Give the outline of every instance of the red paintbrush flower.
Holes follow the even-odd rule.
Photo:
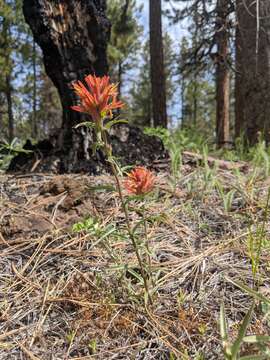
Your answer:
[[[142,195],[148,193],[153,190],[156,178],[154,174],[150,171],[143,167],[136,167],[135,169],[131,171],[128,175],[128,177],[124,182],[123,184],[126,190],[131,194],[138,195]]]
[[[80,100],[80,105],[72,106],[71,108],[76,111],[86,113],[90,115],[95,122],[100,121],[103,117],[108,116],[112,116],[112,110],[123,107],[124,103],[117,100],[118,91],[117,90],[117,84],[110,84],[110,76],[97,77],[94,75],[87,75],[84,80],[87,86],[86,86],[80,81],[74,82],[73,87],[76,93]]]

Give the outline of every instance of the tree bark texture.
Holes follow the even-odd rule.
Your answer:
[[[94,73],[99,76],[106,74],[108,70],[106,55],[106,49],[110,31],[110,25],[105,15],[105,0],[24,0],[23,5],[24,15],[27,22],[31,27],[35,40],[42,49],[45,68],[48,75],[51,79],[58,90],[63,108],[63,119],[62,130],[59,135],[59,147],[63,149],[69,149],[70,155],[70,159],[64,167],[71,167],[78,157],[87,157],[87,151],[88,144],[82,143],[86,137],[81,134],[82,129],[76,132],[71,128],[77,123],[85,120],[81,115],[70,109],[70,106],[75,104],[77,100],[71,86],[72,82],[79,79],[82,80],[86,75]],[[80,153],[83,147],[85,151]]]
[[[151,77],[152,108],[154,126],[157,127],[158,126],[167,127],[166,93],[165,77],[164,64],[163,43],[162,36],[162,23],[161,4],[161,0],[149,0],[150,28],[150,55]]]
[[[242,133],[244,126],[244,96],[244,92],[242,88],[240,87],[244,84],[242,84],[242,75],[241,68],[243,60],[241,58],[243,54],[242,50],[241,49],[241,36],[239,26],[236,27],[235,38],[235,53],[236,51],[235,60],[236,58],[235,67],[236,70],[235,75],[235,86],[234,90],[235,102],[235,138],[239,138],[242,134]]]
[[[229,0],[218,0],[217,5],[216,33],[217,53],[218,53],[216,65],[216,136],[217,146],[220,147],[225,146],[229,141],[229,135],[230,121],[229,117],[230,111],[230,73],[228,65],[229,41],[228,26],[229,4]]]
[[[37,111],[37,75],[36,52],[36,44],[34,40],[33,42],[33,46],[32,50],[33,52],[32,57],[33,77],[33,90],[32,109],[33,113],[32,116],[31,127],[32,137],[33,139],[37,139],[38,136],[37,119],[36,115]]]
[[[239,135],[242,131],[246,141],[251,145],[257,142],[260,136],[264,137],[268,143],[270,139],[270,41],[270,0],[260,0],[256,1],[250,0],[237,0],[237,14],[238,26],[236,40],[236,67],[237,71],[236,84],[236,134]]]

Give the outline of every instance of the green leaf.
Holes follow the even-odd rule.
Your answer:
[[[269,299],[260,293],[252,289],[238,281],[234,280],[231,279],[226,277],[226,280],[230,282],[242,290],[246,292],[250,295],[257,298],[257,299],[270,305],[270,299]]]
[[[105,124],[107,125],[104,126],[106,130],[110,130],[113,125],[120,123],[128,123],[128,120],[120,119],[114,119],[116,120],[112,120]]]
[[[113,265],[109,267],[108,270],[114,271],[118,271],[121,270],[121,271],[126,269],[126,265]]]
[[[137,273],[137,272],[132,269],[131,270],[129,267],[127,271],[131,274],[142,284],[143,284],[143,280],[142,276]]]
[[[270,342],[270,336],[264,335],[252,335],[248,336],[245,336],[243,339],[244,342],[249,343],[257,343],[266,342]]]
[[[220,307],[220,329],[221,337],[223,341],[224,342],[228,341],[228,333],[226,319],[224,303],[222,302],[221,306]]]
[[[121,169],[123,173],[124,173],[134,168],[134,165],[125,165],[127,166],[122,166]]]
[[[76,129],[80,127],[85,126],[89,128],[95,128],[95,124],[94,122],[86,121],[88,122],[83,122],[76,125],[73,127]]]
[[[232,357],[236,359],[242,343],[246,333],[248,327],[250,323],[252,317],[255,304],[254,300],[249,310],[245,316],[241,325],[240,329],[239,329],[237,338],[233,344],[231,349],[232,351]]]
[[[240,360],[262,360],[269,359],[268,355],[249,355],[247,356],[245,356],[238,359]]]
[[[113,185],[109,185],[109,184],[107,185],[103,185],[91,186],[87,186],[87,189],[90,191],[95,191],[99,192],[106,191],[110,192],[112,191],[116,191],[115,187]]]

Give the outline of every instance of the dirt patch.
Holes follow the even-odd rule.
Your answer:
[[[253,280],[247,246],[247,235],[251,225],[246,216],[255,217],[254,221],[261,222],[267,192],[266,181],[255,181],[253,191],[247,176],[246,185],[232,172],[221,170],[215,174],[217,181],[222,184],[224,190],[239,189],[235,193],[229,210],[225,210],[223,201],[216,187],[209,185],[202,168],[187,166],[183,171],[175,189],[171,189],[167,173],[159,173],[155,195],[145,203],[130,203],[131,225],[137,224],[143,209],[146,216],[151,248],[151,264],[156,286],[153,296],[154,304],[146,309],[143,303],[144,293],[135,254],[128,238],[119,199],[112,187],[113,179],[107,175],[95,177],[75,174],[65,175],[37,174],[0,177],[0,329],[1,337],[0,360],[35,358],[44,360],[130,359],[155,359],[160,360],[178,358],[185,359],[186,353],[190,359],[218,360],[223,358],[218,322],[221,301],[224,301],[231,336],[235,337],[242,321],[252,301],[249,296],[225,279],[229,278],[242,281],[248,286],[252,286]],[[254,313],[248,334],[269,334],[269,321],[258,305]],[[268,249],[263,249],[259,275],[265,290],[270,288],[269,259]],[[98,220],[98,228],[88,231],[72,232],[72,224],[90,217]],[[244,346],[242,355],[256,353],[257,349],[253,345],[252,349]],[[268,218],[266,228],[268,238],[270,226]],[[93,190],[98,187],[107,184],[106,189]],[[138,232],[138,240],[143,239],[143,235]]]

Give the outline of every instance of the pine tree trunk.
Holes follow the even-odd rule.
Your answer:
[[[12,96],[12,90],[10,78],[10,75],[6,75],[6,87],[5,92],[8,108],[8,134],[9,142],[11,143],[14,137],[14,119],[13,115]]]
[[[118,65],[117,84],[118,82],[118,95],[119,99],[121,98],[122,94],[122,60],[119,60]],[[118,116],[120,115],[121,111],[120,107],[118,110],[117,108],[117,112]]]
[[[149,0],[150,28],[150,54],[151,76],[152,109],[154,126],[156,127],[158,126],[167,127],[166,93],[165,78],[163,49],[162,32],[161,9],[161,0]]]
[[[235,53],[236,53],[235,57],[236,61],[235,66],[236,70],[235,77],[235,90],[234,88],[235,96],[235,138],[239,138],[241,136],[244,129],[244,101],[243,94],[244,92],[242,88],[242,81],[243,83],[241,67],[242,62],[241,58],[242,54],[241,47],[241,36],[239,26],[237,26],[235,36]]]
[[[229,12],[229,4],[228,0],[218,0],[217,7],[217,24],[216,37],[217,47],[216,80],[216,139],[218,147],[226,146],[229,141],[230,118],[229,120],[230,108],[230,73],[227,60],[228,60],[229,43],[228,34],[227,23],[227,19]]]
[[[181,103],[181,128],[183,128],[188,124],[186,124],[185,107],[186,107],[185,102],[185,94],[186,86],[184,78],[184,74],[182,74],[182,77],[180,85],[181,92],[180,96],[182,97],[180,99]]]
[[[36,59],[36,45],[34,40],[33,42],[33,50],[32,48],[33,53],[32,57],[33,75],[33,90],[32,109],[32,122],[31,126],[32,138],[37,139],[38,135],[37,122],[36,116],[37,104],[37,78]]]
[[[196,126],[197,122],[198,104],[197,97],[198,99],[197,91],[198,93],[198,77],[197,70],[196,68],[194,69],[193,80],[193,95],[192,93],[193,99],[193,115],[192,113],[193,126]],[[198,43],[198,32],[199,26],[198,21],[199,17],[198,16],[198,4],[196,4],[194,11],[194,21],[195,29],[193,37],[194,48],[197,49]],[[199,65],[198,62],[197,50],[195,53],[194,59],[195,67],[197,67]]]
[[[198,104],[197,98],[198,98],[197,92],[198,90],[198,82],[197,75],[195,72],[194,76],[193,97],[193,116],[192,114],[193,121],[193,125],[196,126],[197,122]]]
[[[263,136],[268,143],[270,139],[270,4],[269,0],[260,0],[256,1],[250,0],[246,0],[245,3],[241,0],[237,0],[237,4],[238,32],[236,38],[236,61],[237,67],[236,90],[236,134],[238,135],[242,131],[247,142],[252,145],[257,142],[260,136]]]
[[[121,97],[122,91],[122,62],[123,61],[119,60],[118,65],[118,91],[119,97]]]
[[[24,0],[23,5],[24,16],[27,22],[31,27],[35,40],[42,49],[45,68],[48,75],[51,79],[58,90],[63,108],[63,121],[58,143],[59,149],[70,152],[67,160],[63,166],[63,171],[69,171],[74,165],[79,158],[89,158],[88,149],[88,144],[84,143],[86,137],[82,135],[83,129],[74,131],[73,126],[78,123],[85,120],[81,115],[69,108],[75,104],[77,100],[71,87],[72,82],[79,79],[82,80],[86,75],[95,73],[98,77],[107,73],[106,47],[109,36],[109,23],[105,16],[105,0],[60,0],[56,1],[42,0]]]

